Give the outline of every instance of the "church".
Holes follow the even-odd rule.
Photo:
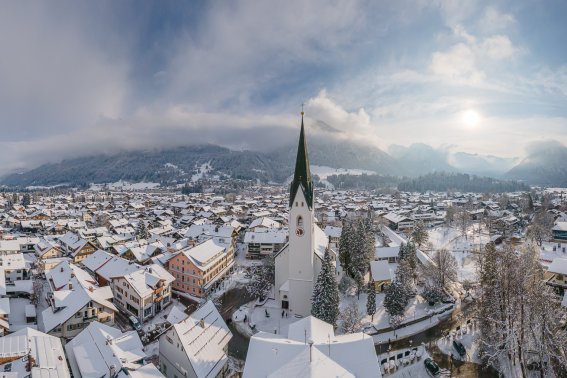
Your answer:
[[[275,282],[274,291],[275,298],[281,305],[282,309],[286,309],[292,314],[299,316],[309,316],[311,312],[311,299],[315,282],[321,269],[325,250],[330,247],[326,235],[315,222],[314,211],[314,189],[310,170],[303,118],[304,113],[300,112],[302,117],[294,176],[290,187],[289,208],[289,241],[275,256]],[[336,267],[337,255],[335,250],[329,249],[334,264]]]

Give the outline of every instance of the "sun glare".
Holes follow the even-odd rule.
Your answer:
[[[478,112],[472,109],[468,109],[463,113],[462,118],[464,125],[470,128],[474,128],[479,124],[480,120],[480,116]]]

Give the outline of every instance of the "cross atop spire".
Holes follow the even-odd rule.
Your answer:
[[[297,190],[301,187],[305,197],[309,209],[313,207],[313,186],[309,163],[304,127],[304,122],[303,118],[304,114],[302,104],[301,121],[301,128],[298,146],[294,177],[294,178],[291,184],[290,193],[290,199],[289,206],[291,207],[296,196]]]

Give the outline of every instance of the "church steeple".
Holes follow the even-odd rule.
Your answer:
[[[291,208],[298,190],[301,187],[308,206],[311,210],[313,207],[313,187],[312,178],[310,172],[309,162],[304,127],[304,123],[303,119],[304,113],[302,110],[301,115],[301,128],[297,153],[296,163],[294,176],[290,190],[290,200],[289,205]]]

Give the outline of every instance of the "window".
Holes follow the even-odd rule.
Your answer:
[[[298,227],[302,227],[303,225],[303,221],[302,216],[298,216],[297,219],[297,225]]]

